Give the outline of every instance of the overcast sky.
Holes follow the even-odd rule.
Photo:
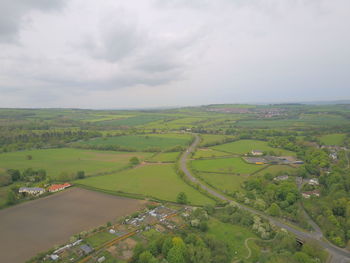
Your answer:
[[[193,105],[216,103],[274,102],[281,102],[350,99],[350,0],[131,0],[0,0],[0,107],[60,107],[105,108],[146,107]]]

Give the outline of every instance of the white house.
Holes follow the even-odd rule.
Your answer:
[[[40,195],[44,193],[45,191],[45,189],[37,187],[23,187],[19,188],[19,193],[25,193],[33,195]]]
[[[259,150],[252,150],[251,153],[253,156],[259,156],[263,155],[263,152]]]

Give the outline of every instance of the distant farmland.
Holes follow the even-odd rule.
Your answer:
[[[154,148],[158,148],[160,150],[166,150],[173,147],[178,146],[187,146],[191,139],[191,135],[175,134],[149,134],[147,135],[131,135],[102,138],[93,139],[82,143],[83,144],[94,146],[117,146],[137,151],[142,151]]]
[[[64,243],[73,235],[98,226],[122,216],[127,215],[143,207],[145,203],[144,201],[129,199],[76,188],[72,188],[63,192],[5,209],[0,211],[1,224],[0,225],[0,248],[1,262],[16,263],[22,263],[38,253]]]

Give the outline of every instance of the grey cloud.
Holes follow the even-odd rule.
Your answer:
[[[23,18],[26,14],[32,10],[36,10],[47,11],[57,10],[61,9],[64,5],[66,0],[10,0],[2,0],[0,6],[0,42],[10,43],[16,41],[20,30],[23,23]]]
[[[121,59],[124,58],[134,51],[143,44],[144,37],[138,30],[136,26],[131,24],[127,24],[119,20],[115,21],[104,21],[104,23],[100,25],[100,29],[99,36],[95,37],[89,36],[86,37],[82,45],[85,49],[92,57],[105,60],[111,62],[116,62]]]

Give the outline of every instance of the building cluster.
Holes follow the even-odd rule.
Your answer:
[[[164,206],[160,206],[153,209],[151,210],[141,214],[134,218],[128,219],[124,222],[127,224],[134,225],[132,226],[138,227],[148,225],[154,225],[158,223],[162,223],[166,227],[170,229],[175,229],[175,224],[171,221],[167,219],[176,213],[176,211],[171,209]]]
[[[65,184],[54,184],[48,187],[47,189],[39,187],[20,187],[19,189],[19,193],[27,194],[29,195],[38,196],[46,192],[46,190],[49,192],[55,192],[63,190],[68,187],[72,186],[72,185],[68,183],[63,183]]]
[[[298,160],[297,161],[295,157],[291,156],[263,156],[262,157],[263,153],[262,151],[254,150],[250,153],[255,157],[244,157],[244,160],[249,163],[256,164],[280,164],[285,165],[298,164],[303,164],[303,161]]]

